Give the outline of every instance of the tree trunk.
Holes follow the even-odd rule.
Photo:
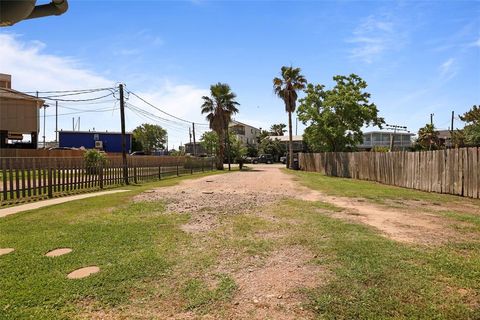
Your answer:
[[[291,169],[295,168],[293,166],[293,147],[292,128],[292,116],[290,110],[288,113],[289,137],[289,168]]]
[[[223,131],[219,132],[219,142],[217,158],[217,170],[222,170],[224,169],[223,164],[225,149],[225,132],[222,130]]]

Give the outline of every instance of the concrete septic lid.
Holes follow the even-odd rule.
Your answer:
[[[73,271],[67,275],[67,278],[72,279],[79,279],[87,277],[91,275],[100,271],[100,268],[96,266],[88,266],[90,267],[86,267],[78,269]]]
[[[50,257],[55,257],[70,253],[73,250],[70,248],[59,248],[54,250],[53,250],[46,253],[45,256]]]
[[[14,248],[0,248],[0,256],[3,255],[10,253],[14,251]]]

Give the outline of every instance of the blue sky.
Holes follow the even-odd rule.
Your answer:
[[[290,1],[94,1],[73,1],[67,13],[62,16],[26,21],[0,31],[0,72],[12,74],[14,88],[25,91],[62,90],[112,86],[120,82],[166,111],[193,121],[205,122],[199,112],[202,95],[206,94],[211,83],[229,82],[241,105],[236,119],[264,128],[287,119],[282,102],[272,93],[272,77],[277,76],[282,65],[300,66],[309,82],[331,86],[333,75],[356,73],[367,81],[372,98],[388,123],[406,125],[414,133],[429,120],[432,112],[437,127],[446,129],[450,124],[450,112],[463,113],[474,104],[480,104],[480,2],[466,1]],[[92,114],[81,114],[82,129],[119,130],[118,110]],[[188,127],[170,122],[159,122],[169,129],[171,146],[188,141]],[[127,129],[132,129],[145,120],[129,111],[127,115]],[[60,116],[60,128],[71,129],[72,115]],[[161,114],[131,97],[130,102],[153,113]],[[53,117],[48,117],[47,137],[53,137]],[[75,108],[91,109],[104,106],[77,104]],[[207,127],[198,127],[200,134]]]

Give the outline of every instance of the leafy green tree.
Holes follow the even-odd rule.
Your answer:
[[[261,130],[258,136],[257,137],[257,143],[260,144],[263,139],[271,135],[271,133],[269,131],[265,130]]]
[[[254,144],[248,143],[246,147],[247,151],[247,156],[251,157],[255,157],[258,156],[258,149],[256,145]]]
[[[132,135],[132,150],[130,151],[143,151],[143,147],[141,143],[135,138],[136,137]]]
[[[304,89],[307,83],[306,78],[301,73],[301,68],[296,68],[283,66],[281,69],[281,78],[275,77],[273,80],[274,93],[284,101],[285,109],[288,114],[289,142],[289,163],[291,168],[293,165],[293,152],[292,129],[292,118],[291,114],[295,112],[297,99],[298,97],[297,92]]]
[[[208,131],[203,134],[200,139],[200,143],[205,150],[206,150],[209,155],[213,155],[217,154],[219,145],[218,136],[214,131]]]
[[[230,140],[230,145],[231,159],[238,163],[242,162],[244,158],[247,154],[247,148],[242,144],[240,140],[237,139],[235,135],[230,135],[231,141]]]
[[[463,114],[460,118],[462,121],[467,122],[463,130],[463,134],[465,139],[465,142],[470,145],[480,145],[480,106],[474,105],[469,111]]]
[[[355,146],[363,142],[363,137],[362,127],[372,125],[381,127],[385,120],[378,116],[378,110],[375,104],[370,102],[370,94],[365,91],[367,84],[364,80],[355,74],[347,76],[336,75],[332,78],[336,83],[333,89],[326,91],[324,86],[319,84],[315,85],[309,84],[305,90],[306,96],[300,100],[300,104],[298,110],[298,117],[303,124],[308,126],[304,132],[304,140],[311,151],[331,151],[336,152],[355,149]]]
[[[142,145],[144,151],[148,154],[155,150],[164,149],[165,143],[166,141],[167,131],[160,126],[146,123],[139,126],[133,130],[133,136],[136,141]]]
[[[281,123],[279,124],[273,124],[270,129],[271,136],[272,135],[279,136],[283,136],[286,131],[287,131],[286,128],[287,127],[285,124]]]
[[[278,161],[280,157],[284,155],[286,152],[286,147],[284,143],[283,143],[278,139],[272,139],[267,137],[262,140],[260,144],[259,149],[262,154],[271,154],[275,160],[276,161]]]
[[[201,109],[202,114],[207,114],[206,118],[209,122],[211,129],[218,135],[219,141],[217,152],[217,170],[223,170],[223,162],[225,151],[225,144],[226,132],[231,119],[232,115],[238,112],[237,106],[240,104],[235,100],[236,96],[231,90],[230,85],[222,83],[218,83],[210,87],[210,96],[202,96],[203,102]]]
[[[439,134],[436,130],[433,124],[426,124],[425,126],[419,129],[418,133],[418,137],[416,142],[420,147],[421,149],[428,150],[435,150],[440,148],[440,145]]]
[[[465,145],[465,137],[464,130],[462,129],[458,129],[451,132],[451,141],[452,145],[456,148],[464,147]]]

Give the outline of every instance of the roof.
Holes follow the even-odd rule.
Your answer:
[[[449,139],[451,136],[451,131],[449,130],[437,130],[438,134],[438,137],[442,139]]]
[[[122,134],[121,132],[107,131],[84,131],[62,130],[57,131],[60,133],[70,133],[89,134]],[[131,132],[126,132],[126,134],[130,134],[128,135],[134,134]]]
[[[398,131],[396,132],[392,131],[388,130],[390,131],[373,131],[363,132],[364,135],[367,134],[381,133],[384,134],[393,134],[393,133],[397,135],[404,135],[413,136],[416,134],[408,132],[402,132]]]
[[[268,136],[268,138],[273,140],[278,139],[278,140],[286,142],[289,141],[289,136],[287,135],[283,135],[285,136]],[[292,141],[303,141],[303,136],[301,135],[293,135],[292,137]]]
[[[261,130],[253,126],[234,120],[231,120],[230,124],[228,125],[242,125],[247,126],[253,128],[257,130]]]
[[[0,88],[0,98],[15,99],[23,100],[36,101],[38,102],[40,107],[44,104],[45,101],[39,98],[8,88],[2,88],[4,87]]]

